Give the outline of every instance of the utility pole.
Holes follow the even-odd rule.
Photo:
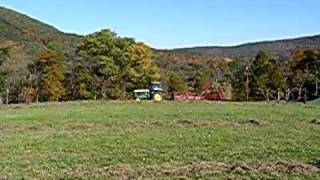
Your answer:
[[[249,68],[250,67],[246,66],[246,97],[247,103],[249,100]]]
[[[11,78],[9,78],[9,82],[7,81],[6,95],[6,103],[8,106],[9,102],[10,88],[11,82]]]
[[[320,71],[316,70],[316,94],[315,94],[317,98],[319,95],[319,87],[318,80],[319,72]]]
[[[39,90],[38,83],[39,75],[37,70],[37,66],[35,64],[34,69],[34,76],[35,80],[36,92],[35,91],[36,95],[36,103],[40,102],[39,101]]]
[[[10,104],[9,103],[9,89],[7,87],[6,92],[6,105]]]
[[[304,88],[304,102],[306,105],[307,101],[307,88]]]

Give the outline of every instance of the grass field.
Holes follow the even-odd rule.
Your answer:
[[[146,102],[139,104],[132,102],[74,102],[71,103],[4,107],[0,108],[0,178],[36,178],[40,179],[57,178],[74,179],[111,178],[118,179],[143,178],[160,179],[183,178],[222,179],[231,178],[236,179],[250,177],[254,179],[261,178],[281,178],[314,179],[320,178],[320,104],[316,103],[308,105],[293,104],[235,103],[220,103],[198,102],[189,103],[167,102],[156,104]]]

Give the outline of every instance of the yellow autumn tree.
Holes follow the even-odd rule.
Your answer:
[[[65,89],[62,82],[64,80],[64,76],[62,68],[62,59],[54,50],[50,50],[48,49],[41,53],[38,60],[37,61],[36,65],[39,70],[40,74],[40,88],[39,86],[40,92],[40,96],[42,100],[47,101],[58,101],[64,94],[65,96]]]
[[[129,50],[129,70],[128,77],[130,77],[131,82],[136,85],[136,88],[144,88],[148,86],[150,82],[160,80],[160,71],[158,67],[155,64],[152,59],[152,52],[151,48],[146,45],[142,43],[138,43],[132,45]]]

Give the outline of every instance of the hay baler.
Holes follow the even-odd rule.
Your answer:
[[[140,89],[134,90],[134,94],[137,101],[144,100],[153,100],[159,102],[163,100],[163,90],[160,82],[152,82],[149,88],[150,89]]]

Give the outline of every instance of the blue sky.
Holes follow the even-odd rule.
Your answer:
[[[0,5],[17,10],[54,26],[63,31],[81,34],[86,34],[106,28],[112,29],[122,36],[128,36],[133,37],[150,45],[157,48],[169,48],[184,47],[206,45],[235,45],[248,42],[296,37],[306,35],[320,34],[320,0],[116,0],[0,0]]]

